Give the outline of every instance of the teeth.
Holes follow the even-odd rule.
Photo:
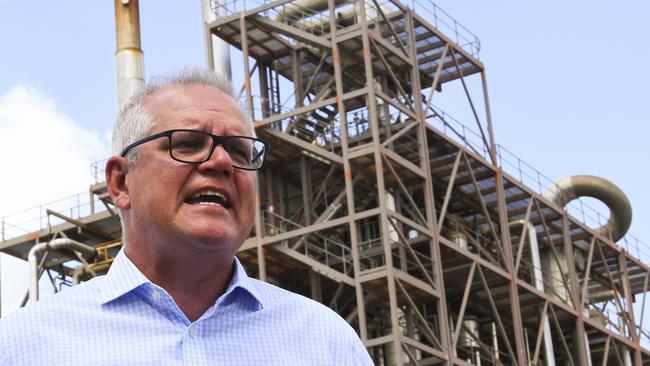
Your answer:
[[[193,198],[198,198],[202,196],[215,196],[219,197],[222,201],[227,201],[226,197],[223,193],[215,191],[209,190],[203,190],[190,197]]]
[[[210,190],[202,190],[193,195],[188,199],[188,203],[194,204],[205,205],[220,205],[227,208],[230,206],[227,198],[225,194],[221,192]]]

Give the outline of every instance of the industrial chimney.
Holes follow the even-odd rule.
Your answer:
[[[136,91],[144,85],[144,71],[143,54],[141,47],[139,21],[139,11],[138,0],[115,0],[116,43],[116,66],[118,107],[121,107],[126,100]]]

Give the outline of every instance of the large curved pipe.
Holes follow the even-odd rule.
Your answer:
[[[30,272],[29,300],[31,304],[38,300],[39,294],[38,282],[39,278],[39,257],[45,252],[49,250],[57,250],[66,249],[76,251],[89,258],[94,257],[97,253],[94,248],[85,244],[66,238],[59,238],[51,241],[34,245],[30,250],[28,254],[28,260]]]
[[[599,177],[587,175],[576,175],[563,178],[556,182],[553,188],[544,193],[544,197],[563,208],[571,201],[580,197],[585,196],[595,198],[603,202],[610,209],[610,216],[607,223],[594,230],[599,234],[606,237],[611,235],[611,239],[615,242],[621,239],[626,233],[631,223],[632,217],[632,211],[630,203],[626,195],[618,187],[608,180]]]

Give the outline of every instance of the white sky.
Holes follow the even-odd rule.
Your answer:
[[[479,58],[486,66],[496,141],[554,180],[572,174],[589,174],[601,176],[618,184],[631,200],[634,212],[631,233],[650,244],[650,194],[647,188],[650,126],[647,113],[650,51],[648,46],[650,3],[639,1],[573,1],[523,2],[519,1],[477,2],[442,0],[435,3],[479,37],[482,47]],[[0,72],[0,215],[60,198],[86,190],[91,181],[89,163],[102,158],[109,152],[107,139],[116,111],[114,59],[114,13],[112,1],[29,2],[0,0],[0,44],[3,48]],[[181,2],[142,0],[140,5],[142,38],[146,76],[193,64],[204,65],[200,1]],[[26,288],[27,273],[7,258],[2,258],[2,293],[3,313],[12,308]]]

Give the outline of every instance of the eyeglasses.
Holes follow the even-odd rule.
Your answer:
[[[125,157],[128,152],[133,148],[149,141],[164,137],[168,137],[168,147],[171,158],[180,162],[194,164],[199,164],[209,160],[213,152],[218,145],[221,145],[231,158],[233,167],[238,169],[247,170],[257,170],[262,167],[268,148],[267,143],[257,138],[242,136],[220,136],[201,131],[184,129],[175,129],[158,133],[141,139],[129,145],[122,151],[121,156]]]

